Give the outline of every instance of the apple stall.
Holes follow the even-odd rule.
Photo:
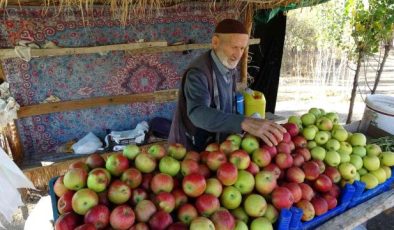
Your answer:
[[[344,126],[338,123],[338,115],[323,108],[311,108],[302,116],[279,117],[274,114],[281,58],[273,60],[272,85],[257,86],[253,94],[245,94],[245,115],[249,116],[257,112],[282,125],[287,131],[276,146],[269,146],[249,133],[229,135],[224,142],[208,144],[202,152],[190,151],[180,144],[168,144],[165,137],[155,137],[150,128],[155,120],[162,126],[171,120],[176,103],[181,76],[191,60],[210,48],[210,39],[216,23],[225,18],[234,18],[244,22],[251,35],[256,11],[266,13],[277,7],[301,7],[297,1],[268,0],[220,1],[73,1],[9,0],[0,2],[0,66],[1,100],[5,94],[8,113],[1,113],[1,146],[38,189],[48,189],[50,195],[55,229],[292,229],[334,229],[354,227],[394,205],[392,166],[394,166],[394,140],[390,134],[372,125],[360,127],[357,123]],[[240,77],[237,83],[237,89],[244,89],[248,82],[248,51],[239,64]],[[73,146],[85,139],[95,140],[94,151],[76,152]],[[249,45],[271,46],[269,35],[249,39]],[[144,136],[137,142],[119,138],[123,131],[140,134]],[[282,55],[283,38],[279,49],[270,55]],[[118,149],[106,139],[110,133]]]

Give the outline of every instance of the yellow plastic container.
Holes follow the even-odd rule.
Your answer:
[[[254,114],[254,113],[258,113],[262,118],[265,118],[266,100],[263,93],[258,91],[253,90],[251,93],[244,92],[245,111],[245,115],[248,116],[250,116]]]

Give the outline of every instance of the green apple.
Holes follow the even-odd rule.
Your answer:
[[[366,151],[365,147],[361,146],[354,146],[352,149],[352,154],[358,155],[358,156],[362,157],[366,156]]]
[[[330,139],[329,134],[325,131],[318,131],[316,134],[314,139],[315,141],[318,145],[322,145],[326,144],[329,139]]]
[[[215,230],[215,227],[212,221],[209,219],[205,217],[200,216],[192,220],[189,227],[190,230],[199,230],[203,229],[210,230]]]
[[[254,188],[255,184],[255,180],[253,175],[249,172],[245,170],[239,170],[237,179],[234,185],[240,192],[242,194],[247,194],[251,192]]]
[[[222,206],[228,209],[233,209],[238,208],[242,201],[242,195],[238,189],[233,186],[228,186],[224,188],[222,193],[220,199]]]
[[[350,155],[343,153],[339,153],[341,159],[341,163],[348,162],[350,162]]]
[[[329,150],[331,151],[327,151],[326,156],[325,154],[324,162],[330,166],[334,167],[338,166],[341,162],[341,158],[339,154],[339,153],[335,152],[337,151],[333,151]]]
[[[310,108],[308,111],[308,113],[312,113],[316,118],[318,118],[322,115],[320,109],[316,108]]]
[[[240,220],[246,223],[248,223],[249,219],[249,217],[245,211],[242,206],[236,208],[232,210],[231,209],[231,214],[233,215],[235,219]]]
[[[339,153],[344,153],[350,155],[352,153],[353,149],[353,147],[347,142],[340,142],[340,148],[338,150]]]
[[[264,197],[258,194],[251,194],[247,196],[244,202],[244,209],[247,214],[251,217],[261,217],[265,214],[267,207],[267,203]]]
[[[326,113],[325,117],[326,117],[331,120],[333,124],[338,124],[339,120],[339,117],[337,113],[333,112],[328,112],[330,113]]]
[[[181,160],[184,158],[187,152],[186,147],[179,143],[171,143],[173,144],[169,144],[168,149],[168,155],[180,161]]]
[[[311,155],[313,159],[315,159],[322,160],[323,161],[326,155],[326,151],[323,147],[317,146],[313,148],[312,148],[310,152],[311,152]]]
[[[233,134],[229,135],[226,139],[226,140],[230,140],[233,144],[233,145],[238,146],[238,148],[240,147],[242,140],[241,136],[237,134]]]
[[[348,137],[348,132],[344,129],[336,129],[332,131],[332,137],[341,142],[346,141]]]
[[[365,156],[363,159],[363,165],[368,171],[372,171],[377,170],[380,166],[380,161],[378,157],[376,156]]]
[[[364,168],[360,168],[357,172],[358,172],[360,176],[362,176],[368,173],[368,170]]]
[[[316,132],[316,134],[319,130],[317,126],[312,124],[313,125],[309,125],[306,127],[311,128],[313,128]]]
[[[259,148],[259,142],[257,138],[251,135],[248,135],[242,139],[241,145],[242,149],[246,151],[246,152],[250,154],[254,151]]]
[[[341,163],[338,168],[340,173],[341,173],[342,178],[346,179],[344,180],[350,180],[355,178],[357,171],[356,167],[352,164],[348,162],[345,163]]]
[[[359,181],[361,176],[360,175],[357,171],[356,174],[354,178],[354,180],[355,180]]]
[[[360,168],[360,169],[356,171],[358,172],[360,176],[362,176],[368,173],[368,170],[364,168]]]
[[[350,142],[352,146],[365,146],[367,140],[365,135],[361,133],[355,133],[353,134],[352,134],[350,138]]]
[[[72,208],[74,212],[80,215],[84,215],[93,207],[97,205],[99,200],[98,196],[95,192],[90,189],[86,188],[78,190],[74,195],[73,195],[71,203],[72,204]]]
[[[381,166],[385,171],[386,174],[386,178],[390,178],[392,174],[392,172],[390,168],[391,167],[385,166]]]
[[[369,189],[375,188],[379,183],[378,179],[372,174],[370,173],[368,173],[366,174],[362,176],[361,175],[360,181],[364,182],[366,184],[366,188]]]
[[[366,148],[367,155],[371,155],[378,156],[382,151],[379,145],[375,144],[367,144],[365,148]]]
[[[387,178],[386,175],[387,177],[385,170],[382,168],[377,168],[379,169],[369,172],[372,174],[378,179],[379,184],[383,183],[385,182]]]
[[[71,168],[73,169],[69,169],[65,174],[63,179],[63,183],[66,188],[72,190],[78,190],[83,188],[86,186],[87,178],[88,174],[87,173],[84,169],[80,168]]]
[[[150,173],[154,171],[156,167],[156,160],[151,156],[146,153],[141,153],[140,155],[139,153],[135,159],[135,162],[134,162],[137,169],[143,173]]]
[[[220,196],[223,190],[223,187],[219,180],[215,178],[210,178],[206,180],[206,188],[204,192],[204,193],[214,195],[212,196],[218,197]]]
[[[307,148],[310,150],[317,146],[317,143],[316,142],[311,140],[312,141],[308,141],[307,144]]]
[[[310,125],[315,124],[316,119],[315,115],[314,115],[311,113],[305,113],[307,114],[303,114],[301,117],[301,119],[303,126],[307,126]]]
[[[265,213],[263,217],[265,217],[273,224],[275,223],[278,218],[279,214],[278,210],[271,204],[267,204],[267,208]]]
[[[130,160],[136,159],[135,158],[139,153],[140,155],[140,149],[137,145],[133,144],[129,145],[127,145],[123,150],[123,155],[129,159]]]
[[[340,142],[338,140],[334,139],[329,139],[325,145],[325,146],[327,150],[338,151],[340,148]]]
[[[345,128],[341,125],[339,124],[333,124],[333,126],[332,130],[343,129]]]
[[[322,116],[326,115],[326,113],[324,109],[320,108],[319,108],[321,112],[321,116]]]
[[[95,168],[89,172],[87,180],[87,187],[95,192],[101,192],[105,190],[110,183],[111,179],[111,175],[106,169],[102,168]]]
[[[351,156],[350,154],[350,163],[352,163],[356,168],[358,170],[362,169],[363,165],[363,161],[361,157],[357,155],[352,154]]]
[[[297,116],[293,115],[289,117],[288,120],[289,123],[293,123],[297,125],[299,129],[302,129],[303,128],[301,118]]]
[[[260,217],[253,220],[250,225],[250,230],[273,230],[273,228],[272,224],[267,218],[263,217]]]
[[[383,152],[380,154],[380,158],[383,165],[391,167],[392,166],[394,166],[394,152],[386,151],[387,152]]]
[[[302,134],[305,138],[305,139],[311,141],[312,139],[313,141],[315,137],[317,132],[313,127],[307,127],[303,129]]]
[[[159,168],[160,172],[165,173],[171,176],[173,176],[177,175],[180,170],[181,166],[179,161],[174,158],[170,156],[165,156],[159,160]]]
[[[331,131],[333,126],[333,123],[329,118],[325,117],[321,117],[316,120],[316,126],[320,129],[318,130],[325,131]]]
[[[234,230],[248,230],[248,227],[246,223],[240,220],[236,220],[235,225],[235,226]]]

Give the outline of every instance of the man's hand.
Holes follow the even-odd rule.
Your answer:
[[[246,117],[241,124],[242,129],[247,132],[255,136],[260,138],[269,146],[273,146],[278,144],[283,139],[283,135],[286,131],[286,129],[280,125],[274,122],[268,120],[262,119],[252,118]]]

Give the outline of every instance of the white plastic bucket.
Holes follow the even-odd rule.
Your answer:
[[[361,124],[363,128],[367,128],[371,124],[394,135],[394,97],[387,95],[369,95],[366,99],[366,105]]]

